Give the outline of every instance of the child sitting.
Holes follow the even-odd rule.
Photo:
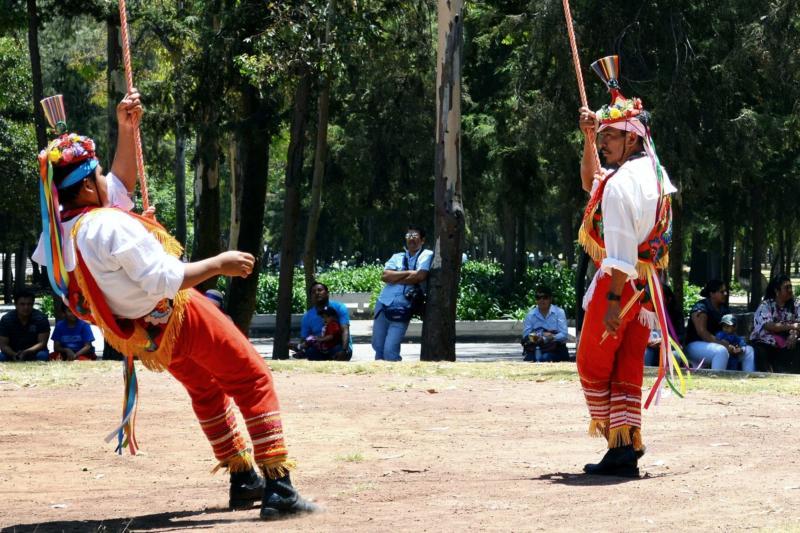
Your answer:
[[[64,319],[57,322],[51,338],[54,342],[54,350],[49,359],[66,361],[83,360],[93,360],[97,359],[92,343],[94,338],[90,325],[86,322],[77,318],[68,307],[64,305]]]
[[[735,334],[736,330],[736,317],[732,314],[727,314],[722,316],[720,323],[721,329],[715,336],[717,340],[728,342],[733,348],[727,367],[728,370],[742,370],[741,358],[745,352],[745,348],[747,344],[744,338]]]
[[[332,360],[334,355],[342,350],[342,330],[338,320],[338,312],[332,307],[326,306],[317,312],[322,317],[324,324],[321,335],[314,340],[317,349],[314,353],[309,353],[308,360]]]

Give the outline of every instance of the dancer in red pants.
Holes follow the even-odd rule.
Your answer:
[[[577,366],[591,419],[589,434],[606,437],[609,450],[598,464],[586,464],[584,469],[588,474],[638,476],[638,459],[644,452],[641,434],[641,416],[643,369],[643,356],[651,329],[662,329],[660,290],[654,269],[666,267],[671,218],[670,195],[675,191],[657,157],[650,135],[647,115],[639,98],[627,99],[618,90],[616,57],[600,60],[593,66],[607,84],[612,95],[612,102],[594,114],[585,107],[580,110],[580,124],[586,139],[581,174],[584,189],[591,193],[578,239],[598,266],[598,271],[587,292],[584,302],[586,313],[577,354]],[[596,169],[593,139],[595,135],[607,169]]]
[[[121,446],[128,445],[134,452],[136,444],[132,424],[135,414],[133,356],[137,356],[148,369],[170,371],[187,389],[195,412],[218,461],[218,468],[225,468],[231,473],[230,506],[238,507],[261,501],[261,518],[268,519],[317,509],[314,505],[302,499],[292,485],[288,472],[293,468],[285,446],[277,397],[269,368],[241,332],[220,311],[192,287],[214,276],[249,276],[255,259],[249,254],[232,250],[191,264],[179,261],[180,245],[150,218],[137,216],[111,205],[118,205],[108,184],[117,182],[103,175],[90,138],[66,133],[51,142],[40,155],[42,211],[44,232],[42,245],[35,257],[47,267],[53,289],[65,300],[76,315],[98,324],[107,340],[128,358],[130,394],[127,399],[126,417],[120,430]],[[119,140],[112,172],[123,184],[135,182],[133,132],[143,112],[137,93],[128,94],[118,108]],[[62,107],[52,105],[45,110],[52,126],[66,130]],[[235,403],[243,415],[252,444],[251,452],[237,426],[231,403]],[[256,466],[265,474],[263,480],[256,471]]]

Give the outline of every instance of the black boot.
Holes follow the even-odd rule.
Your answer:
[[[638,461],[637,454],[632,445],[628,445],[609,449],[600,462],[596,464],[589,464],[585,465],[584,470],[587,474],[627,477],[639,477]]]
[[[318,506],[303,499],[292,485],[289,474],[276,480],[266,478],[264,491],[260,514],[261,519],[266,520],[271,520],[298,513],[311,513],[319,510]]]
[[[265,482],[263,478],[259,476],[255,469],[249,469],[251,470],[239,472],[232,472],[230,476],[229,509],[247,508],[258,502],[263,498]]]

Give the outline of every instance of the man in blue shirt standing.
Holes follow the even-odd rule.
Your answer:
[[[547,287],[541,286],[536,288],[536,297],[537,305],[527,315],[524,320],[522,338],[524,361],[548,362],[565,361],[569,358],[566,342],[568,337],[567,321],[564,310],[553,304],[552,291]]]
[[[376,303],[372,342],[376,360],[401,361],[400,345],[408,327],[412,314],[412,303],[406,294],[417,284],[424,291],[434,252],[423,248],[425,240],[425,230],[418,226],[410,224],[405,235],[406,244],[405,251],[393,255],[386,263],[381,279],[385,284]]]
[[[311,288],[314,305],[303,315],[301,323],[301,339],[299,343],[290,343],[289,348],[297,352],[293,357],[298,358],[305,358],[309,360],[330,360],[349,361],[352,357],[352,340],[349,333],[349,313],[347,307],[342,303],[329,299],[329,288],[323,283],[316,281]],[[313,341],[313,337],[320,337],[324,324],[320,311],[328,307],[335,309],[338,316],[338,322],[342,330],[342,342],[343,350],[334,354],[325,354],[321,352]]]

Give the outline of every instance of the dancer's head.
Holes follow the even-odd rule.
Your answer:
[[[649,114],[644,110],[642,102],[639,98],[626,98],[621,92],[619,82],[619,61],[618,56],[608,56],[593,63],[592,67],[606,85],[611,95],[611,102],[595,112],[600,126],[598,132],[598,146],[608,165],[619,165],[623,163],[632,155],[650,149]]]

